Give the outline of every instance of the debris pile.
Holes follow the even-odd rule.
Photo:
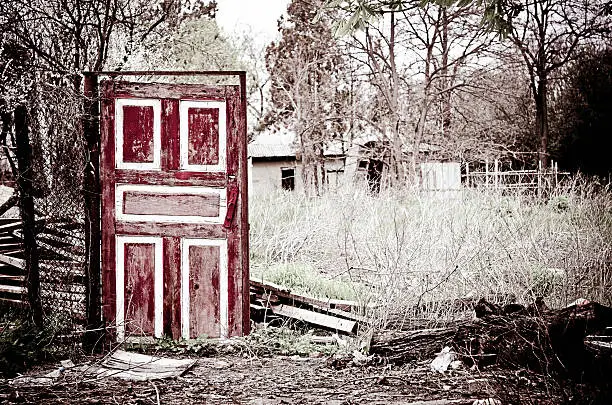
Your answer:
[[[405,331],[381,331],[374,335],[371,344],[371,352],[394,363],[403,363],[436,357],[441,348],[447,346],[460,356],[461,360],[468,365],[486,366],[492,364],[512,369],[524,369],[541,373],[555,373],[559,375],[598,378],[611,375],[612,366],[612,309],[594,302],[583,302],[558,310],[550,310],[537,304],[529,308],[523,308],[514,304],[516,308],[503,308],[481,299],[476,306],[477,317],[473,320],[458,321],[451,327]]]
[[[285,288],[274,284],[261,281],[250,280],[250,298],[251,318],[256,321],[268,323],[279,318],[290,319],[307,323],[323,329],[346,334],[356,334],[358,324],[366,322],[365,318],[359,314],[360,308],[357,302],[331,299],[323,300],[296,294]]]

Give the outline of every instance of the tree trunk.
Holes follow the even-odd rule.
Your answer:
[[[391,184],[398,183],[403,186],[404,178],[403,180],[402,159],[401,142],[399,130],[400,117],[399,116],[399,84],[400,80],[395,59],[395,46],[396,24],[395,13],[391,13],[391,19],[389,49],[389,55],[391,71],[391,100],[390,107],[391,112],[392,150],[392,156],[391,167],[393,174],[390,176]]]
[[[421,143],[423,138],[427,116],[428,104],[428,93],[426,90],[423,98],[419,119],[415,131],[415,137],[412,150],[411,157],[411,168],[413,179],[413,184],[415,187],[419,185],[420,180],[419,176],[419,172],[420,154],[419,152]]]
[[[441,88],[442,94],[442,120],[443,134],[445,138],[449,136],[449,132],[451,121],[451,101],[450,103],[451,92],[446,90],[450,87],[451,83],[448,72],[448,52],[449,54],[448,40],[449,22],[446,7],[442,7],[442,33],[441,37],[442,59],[441,76],[442,74],[442,84]]]
[[[33,194],[33,172],[31,163],[32,153],[29,136],[29,126],[28,112],[25,106],[19,105],[15,110],[16,154],[19,174],[17,181],[20,197],[19,203],[23,229],[23,240],[27,293],[30,312],[34,324],[39,328],[43,328],[43,313],[40,294],[40,277],[39,260],[36,240],[35,217],[35,212]]]
[[[546,75],[540,75],[538,82],[536,95],[534,93],[536,108],[536,132],[540,141],[538,156],[543,168],[547,168],[549,159],[548,156],[548,126],[547,95],[547,79]]]
[[[89,160],[85,168],[83,183],[85,218],[84,228],[85,244],[85,274],[87,331],[84,336],[83,346],[86,351],[94,351],[101,340],[101,311],[100,288],[101,280],[100,253],[101,230],[100,226],[101,215],[100,210],[101,204],[100,165],[99,111],[97,76],[87,75],[85,79],[84,94],[84,102],[83,135],[86,142]]]

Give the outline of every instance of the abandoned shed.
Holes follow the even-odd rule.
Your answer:
[[[298,149],[293,141],[293,134],[289,133],[262,134],[248,145],[249,188],[254,196],[276,190],[299,191],[304,191],[304,181],[302,175],[302,164],[299,156]],[[338,187],[341,183],[345,171],[346,157],[341,144],[332,143],[324,150],[326,179],[326,184],[331,188]]]

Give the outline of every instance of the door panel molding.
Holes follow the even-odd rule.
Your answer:
[[[135,222],[147,221],[154,222],[185,223],[203,224],[208,223],[215,224],[219,224],[223,223],[227,209],[227,190],[222,188],[184,186],[143,185],[131,184],[116,184],[115,201],[116,218],[118,221]],[[137,214],[125,213],[125,196],[126,192],[139,192],[159,195],[160,197],[173,195],[178,196],[184,195],[199,196],[214,195],[218,197],[218,216],[188,215],[170,215],[148,214]]]
[[[190,282],[191,266],[189,258],[189,248],[192,246],[210,246],[219,248],[219,324],[220,326],[219,337],[224,338],[228,337],[229,326],[228,321],[228,249],[227,240],[190,238],[185,238],[181,240],[181,332],[184,339],[196,338],[198,336],[191,336],[190,325],[190,319],[191,315],[190,306]]]
[[[122,342],[126,338],[125,334],[126,328],[125,309],[125,244],[154,245],[154,337],[162,337],[163,333],[163,238],[154,236],[116,236],[116,260],[115,264],[116,270],[116,318],[117,340]]]
[[[114,166],[118,169],[143,170],[161,170],[161,100],[157,99],[116,98],[115,103],[115,143],[116,147],[115,154],[116,161]],[[137,163],[124,161],[124,107],[152,107],[153,111],[152,136],[152,154],[153,161]]]
[[[226,102],[214,101],[190,101],[182,100],[179,102],[180,132],[180,166],[181,170],[191,171],[212,172],[227,172],[227,129],[226,125],[227,117],[226,111],[227,109]],[[189,109],[210,109],[218,111],[217,124],[217,142],[214,146],[217,150],[218,163],[207,165],[189,163],[190,147],[190,122]]]

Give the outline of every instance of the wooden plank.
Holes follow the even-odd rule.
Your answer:
[[[232,114],[235,123],[238,142],[236,146],[239,159],[239,200],[237,221],[240,222],[241,253],[242,285],[242,331],[244,335],[250,333],[250,286],[249,282],[250,276],[250,266],[249,262],[250,258],[249,247],[249,222],[248,207],[249,193],[247,147],[248,138],[246,116],[247,118],[247,87],[246,72],[239,73],[239,87],[227,87],[226,92],[228,95],[232,91],[238,95],[240,106],[237,113]]]
[[[181,237],[164,237],[163,243],[164,277],[163,317],[164,321],[164,334],[170,336],[174,339],[180,339],[181,335],[181,305],[180,301],[181,287]]]
[[[4,285],[0,285],[0,292],[6,293],[19,294],[25,294],[27,291],[25,287],[21,286]]]
[[[185,171],[174,171],[170,172],[150,171],[142,170],[138,171],[116,170],[114,176],[116,183],[125,184],[123,183],[136,184],[161,185],[178,186],[203,186],[221,188],[226,187],[226,177],[224,173],[195,172]]]
[[[215,165],[219,163],[219,108],[198,108],[192,107],[188,109],[188,158],[187,160],[189,165]]]
[[[0,225],[0,233],[5,233],[12,232],[16,230],[22,230],[23,226],[21,220],[17,220],[17,222],[10,222],[6,224]],[[38,219],[33,222],[36,227],[37,227],[46,223],[46,219]]]
[[[123,109],[123,120],[122,124],[123,132],[123,144],[118,146],[123,150],[123,162],[130,163],[152,163],[154,160],[153,152],[154,148],[154,111],[153,106],[144,106],[127,105],[119,107]]]
[[[4,251],[4,254],[0,254],[0,262],[18,269],[25,270],[25,260],[20,258],[9,256]],[[58,269],[56,265],[50,264],[46,261],[39,264],[41,269],[41,275],[43,275],[47,272],[52,272],[57,273]],[[62,261],[61,264],[64,265],[71,262],[66,262]],[[79,265],[79,263],[75,261],[74,265]]]
[[[356,332],[357,323],[355,321],[342,319],[335,317],[295,307],[287,305],[279,305],[277,306],[272,306],[273,313],[279,315],[293,319],[302,321],[325,328],[351,334]]]
[[[133,222],[116,222],[116,234],[156,235],[162,235],[170,237],[200,238],[209,239],[225,239],[227,235],[226,231],[221,226],[213,224],[187,224],[165,223]]]
[[[18,306],[20,307],[27,306],[27,302],[23,301],[24,300],[8,298],[0,297],[0,303],[3,303],[8,304],[14,306]]]
[[[178,171],[180,168],[180,162],[179,107],[179,100],[163,99],[162,102],[162,112],[163,116],[162,129],[162,171]]]
[[[153,288],[155,276],[155,245],[144,243],[125,243],[124,248],[124,263],[125,287],[124,294],[126,329],[126,333],[138,335],[154,335],[154,307],[155,297]]]
[[[294,294],[284,287],[271,283],[251,279],[249,284],[253,287],[273,292],[278,296],[300,303],[317,306],[318,307],[328,309],[332,309],[336,306],[350,307],[352,309],[357,309],[361,306],[355,301],[335,300],[331,299],[323,300],[303,295]]]
[[[188,254],[189,266],[190,323],[190,337],[195,338],[204,335],[215,337],[220,336],[220,309],[219,305],[220,299],[219,281],[220,249],[218,246],[210,246],[190,245]]]
[[[109,357],[99,366],[94,367],[88,372],[100,378],[107,377],[117,378],[134,381],[142,381],[155,379],[176,378],[182,375],[192,367],[196,362],[196,360],[190,359],[171,359],[151,356],[118,350]]]
[[[21,275],[12,275],[0,274],[0,283],[7,281],[18,282],[22,282],[25,280],[25,276]]]
[[[115,321],[116,313],[116,281],[115,258],[115,214],[114,187],[115,179],[114,162],[115,158],[114,123],[115,107],[112,82],[102,82],[101,107],[101,144],[100,173],[102,194],[101,203],[102,213],[101,217],[102,231],[101,237],[102,263],[102,306],[103,318],[106,324],[111,324]]]
[[[187,216],[218,217],[220,209],[220,196],[218,193],[202,194],[191,194],[181,193],[181,189],[177,189],[176,193],[157,193],[138,191],[125,191],[123,198],[123,214],[150,215]]]
[[[121,81],[114,81],[114,93],[116,97],[124,97],[147,98],[153,97],[161,99],[177,99],[182,100],[193,99],[216,100],[224,100],[224,88],[220,86],[192,85],[178,84],[142,83],[137,83]]]
[[[21,220],[18,218],[0,218],[0,226],[6,225],[9,224],[21,223]]]
[[[25,260],[12,257],[9,256],[4,254],[0,254],[0,262],[7,264],[11,266],[16,267],[20,269],[25,270]]]

